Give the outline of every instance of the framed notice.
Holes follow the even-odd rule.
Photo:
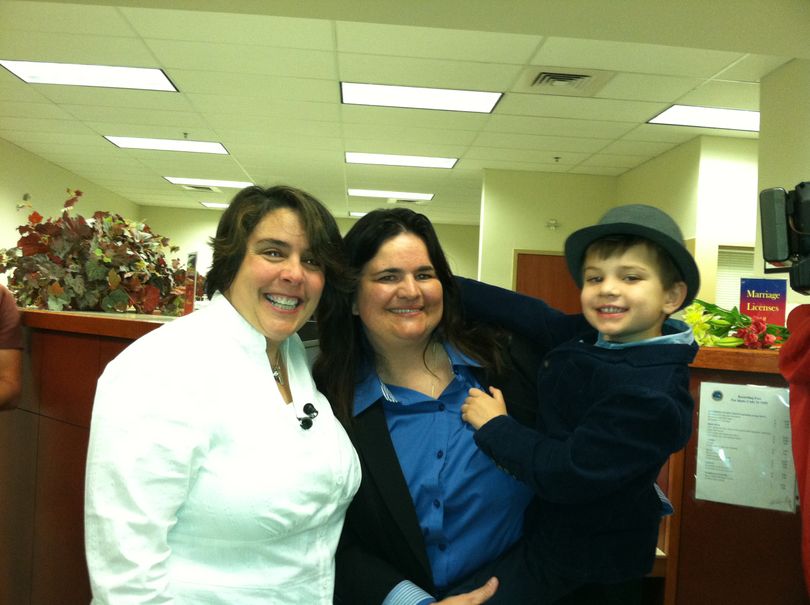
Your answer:
[[[700,387],[700,402],[697,453],[696,498],[718,502],[790,512],[795,512],[796,500],[796,481],[792,455],[789,413],[789,392],[787,388],[703,382]]]

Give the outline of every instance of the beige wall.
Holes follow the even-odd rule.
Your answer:
[[[760,161],[758,165],[758,190],[773,187],[780,187],[791,191],[799,182],[810,181],[810,113],[806,100],[810,99],[810,60],[794,60],[763,79],[760,86],[761,127],[760,132]],[[788,306],[808,303],[808,297],[794,292],[788,288]],[[761,246],[760,235],[757,230],[757,257],[761,258]],[[787,277],[787,273],[767,277]]]
[[[618,177],[606,177],[490,170],[485,172],[482,202],[480,280],[510,288],[514,282],[513,252],[519,248],[543,251],[562,251],[565,238],[573,231],[596,221],[608,208],[621,203],[646,203],[662,208],[679,223],[686,239],[696,238],[696,260],[701,270],[702,284],[699,296],[712,302],[715,297],[717,250],[719,245],[754,245],[756,227],[757,171],[757,141],[703,136],[692,140]],[[545,222],[554,217],[562,224],[557,231],[547,230]]]
[[[213,238],[222,210],[192,210],[141,206],[138,211],[140,219],[146,222],[155,232],[170,238],[172,244],[180,247],[180,251],[170,256],[180,258],[184,264],[190,252],[196,251],[198,255],[198,269],[205,272],[211,261],[209,238]],[[434,224],[436,231],[454,274],[472,277],[477,276],[478,254],[478,226],[470,226]],[[341,233],[345,234],[357,220],[339,217],[336,220]]]
[[[31,211],[35,210],[46,218],[56,218],[62,212],[64,201],[70,196],[66,193],[67,188],[83,190],[84,194],[75,208],[77,213],[87,217],[97,210],[106,210],[132,219],[138,207],[133,203],[66,170],[42,159],[0,138],[0,248],[14,247],[19,237],[15,227],[26,222]],[[31,208],[16,209],[27,192]]]
[[[479,277],[482,281],[508,288],[513,286],[514,250],[561,251],[566,236],[576,229],[596,221],[610,207],[615,204],[617,196],[616,177],[492,170],[486,170],[484,174],[481,215]],[[556,230],[546,229],[546,221],[556,219],[561,226]]]

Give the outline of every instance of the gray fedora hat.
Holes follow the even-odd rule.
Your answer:
[[[568,268],[578,286],[582,288],[582,269],[585,253],[589,245],[600,238],[611,235],[632,235],[645,238],[661,246],[670,256],[687,286],[687,295],[681,308],[689,304],[696,296],[700,283],[699,271],[693,257],[684,245],[682,234],[678,226],[670,216],[656,207],[640,204],[631,204],[612,208],[599,220],[598,224],[575,231],[566,239],[564,248]]]

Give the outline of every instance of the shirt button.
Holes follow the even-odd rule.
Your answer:
[[[435,508],[440,508],[441,504],[439,500],[437,499],[436,498],[433,502],[434,509]]]
[[[446,550],[448,544],[442,543],[438,545],[439,550],[443,552]]]
[[[443,458],[444,454],[445,453],[441,450],[438,450],[436,454],[436,457],[439,459]]]
[[[445,409],[445,404],[441,403],[438,406],[439,411],[444,411]]]

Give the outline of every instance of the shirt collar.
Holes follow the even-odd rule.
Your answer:
[[[382,399],[393,402],[398,401],[379,377],[372,364],[367,373],[356,386],[353,410],[353,415],[357,416],[374,404]],[[448,342],[442,342],[454,369],[465,367],[479,368],[481,364],[458,350]]]
[[[595,344],[600,347],[610,349],[622,349],[637,346],[657,345],[666,344],[681,344],[688,345],[695,341],[691,326],[682,321],[670,318],[665,321],[663,326],[662,335],[657,337],[631,342],[624,343],[607,341],[603,339],[603,335],[599,333],[597,340]]]

